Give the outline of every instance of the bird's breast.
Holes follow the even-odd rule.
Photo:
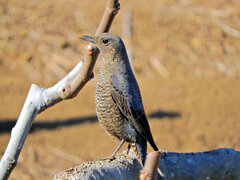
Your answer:
[[[124,139],[130,142],[136,141],[135,140],[135,130],[132,126],[131,124],[120,111],[118,107],[114,101],[113,100],[111,94],[110,86],[110,82],[105,81],[107,80],[102,80],[101,77],[100,77],[97,83],[96,90],[95,100],[96,106],[96,110],[98,118],[99,121],[105,131],[112,137],[114,137],[120,140]]]

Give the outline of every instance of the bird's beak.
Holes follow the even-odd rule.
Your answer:
[[[82,36],[78,38],[80,38],[80,39],[94,43],[95,43],[95,41],[92,36]]]

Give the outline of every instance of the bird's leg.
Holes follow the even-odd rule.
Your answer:
[[[110,159],[113,160],[114,159],[116,154],[122,146],[124,144],[125,140],[123,138],[121,141],[112,155]]]
[[[121,141],[114,152],[110,158],[110,160],[111,161],[115,159],[115,156],[116,154],[122,146],[124,144],[125,140],[121,140]],[[102,159],[97,159],[103,161],[104,160],[108,160],[109,158],[106,158]]]
[[[128,155],[131,148],[131,143],[129,143],[128,146],[127,152],[126,152]]]
[[[137,157],[137,158],[142,166],[143,167],[144,166],[142,162],[142,160],[139,154],[138,149],[136,145],[136,143],[132,143],[131,146],[133,149],[133,150],[135,153]]]

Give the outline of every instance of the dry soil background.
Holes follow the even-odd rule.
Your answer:
[[[223,147],[239,149],[240,145],[240,115],[239,111],[240,103],[240,4],[238,0],[210,0],[206,1],[198,0],[147,0],[120,0],[121,10],[114,21],[111,32],[122,36],[124,31],[122,27],[125,14],[130,12],[132,16],[132,36],[127,45],[132,51],[134,68],[142,93],[145,108],[153,134],[159,147],[165,150],[179,152],[203,151]],[[0,0],[0,101],[0,151],[2,155],[9,140],[11,128],[13,127],[20,112],[29,88],[32,82],[48,88],[59,80],[83,57],[84,43],[77,38],[81,35],[93,35],[101,17],[105,6],[105,1],[89,0],[78,1],[72,0],[39,1],[35,0]],[[62,102],[44,112],[37,117],[24,145],[18,164],[9,179],[50,179],[59,171],[82,163],[111,155],[118,143],[108,137],[97,122],[94,101],[94,94],[99,64],[102,58],[99,58],[95,72],[95,78],[89,82],[76,98]]]

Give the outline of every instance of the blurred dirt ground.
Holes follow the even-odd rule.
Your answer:
[[[161,149],[169,151],[182,152],[203,151],[223,147],[240,149],[240,115],[239,111],[240,103],[240,50],[240,2],[236,0],[211,0],[207,1],[175,0],[145,0],[120,0],[121,9],[112,26],[111,32],[122,36],[127,43],[127,48],[131,50],[136,76],[141,88],[145,109],[147,113],[154,138]],[[82,1],[66,0],[45,1],[29,0],[0,0],[0,91],[1,96],[0,121],[0,152],[3,154],[9,140],[11,129],[15,124],[31,84],[35,83],[46,87],[53,85],[71,70],[78,61],[83,59],[84,43],[77,38],[81,35],[93,35],[101,18],[105,5],[105,1],[87,0]],[[102,58],[99,58],[95,72],[95,78],[89,82],[76,98],[62,102],[44,112],[37,117],[24,145],[18,164],[9,179],[51,179],[55,173],[84,162],[98,159],[111,155],[118,143],[109,138],[102,129],[97,121],[94,102],[94,96],[99,64]],[[124,16],[130,13],[132,20],[132,38],[124,37]]]

